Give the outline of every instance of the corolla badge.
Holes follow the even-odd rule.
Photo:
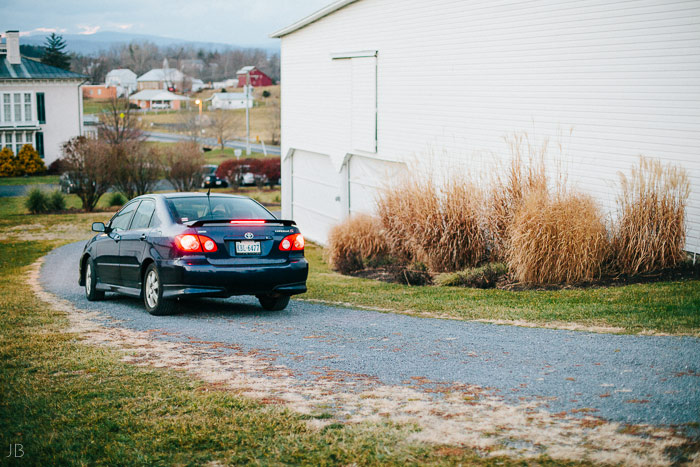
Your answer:
[[[248,239],[252,239],[254,238],[254,234],[250,232],[246,232],[244,235],[245,238]]]

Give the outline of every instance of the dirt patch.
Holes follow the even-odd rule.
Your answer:
[[[557,460],[586,460],[598,463],[638,465],[669,465],[674,461],[669,455],[688,442],[672,430],[643,425],[625,425],[609,422],[585,413],[575,416],[552,414],[544,409],[546,400],[510,405],[485,388],[469,385],[440,385],[439,395],[429,389],[437,387],[421,375],[413,378],[410,386],[384,385],[371,377],[323,369],[315,380],[296,378],[293,371],[258,351],[241,349],[235,346],[222,347],[219,343],[168,342],[159,339],[159,330],[137,331],[99,324],[107,318],[95,312],[82,310],[42,289],[38,280],[42,259],[28,268],[28,280],[36,295],[49,306],[65,313],[70,323],[66,330],[87,344],[107,346],[123,353],[122,360],[135,365],[178,369],[204,382],[202,390],[227,390],[274,405],[280,405],[304,414],[330,413],[320,421],[309,421],[309,426],[319,428],[334,423],[382,423],[387,421],[419,427],[410,440],[438,445],[475,449],[484,456],[502,456],[533,458],[545,455]]]

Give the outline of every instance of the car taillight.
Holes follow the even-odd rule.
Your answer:
[[[293,234],[286,237],[280,242],[279,249],[282,251],[303,251],[305,243],[304,237],[300,234]]]
[[[218,250],[216,243],[211,238],[201,235],[185,234],[183,235],[179,235],[175,237],[175,243],[178,249],[184,252],[191,253],[203,252],[212,253]]]

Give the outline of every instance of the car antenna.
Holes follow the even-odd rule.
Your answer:
[[[209,187],[207,193],[207,197],[209,209],[209,216],[213,218],[210,196],[211,187]]]

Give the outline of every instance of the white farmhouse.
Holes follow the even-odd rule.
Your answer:
[[[23,144],[32,144],[44,160],[46,165],[61,157],[61,145],[71,138],[82,134],[82,93],[79,86],[87,81],[84,76],[68,71],[50,66],[21,56],[19,50],[19,31],[6,31],[4,43],[0,43],[0,146],[10,148],[16,155]]]
[[[245,109],[247,105],[249,109],[252,108],[255,100],[251,97],[248,101],[246,98],[246,93],[225,93],[221,92],[219,93],[215,93],[207,100],[210,100],[210,109]]]
[[[616,172],[629,170],[641,153],[684,166],[690,174],[692,186],[686,249],[700,252],[700,38],[700,2],[673,3],[661,0],[632,0],[624,2],[564,2],[553,0],[510,2],[435,0],[341,0],[271,35],[281,39],[283,217],[296,219],[306,236],[324,243],[330,226],[354,212],[371,211],[377,187],[417,160],[417,171],[444,174],[453,169],[476,173],[510,153],[504,137],[525,130],[537,142],[547,137],[563,144],[562,164],[570,182],[594,195],[608,211],[614,209]]]
[[[137,87],[137,74],[128,69],[115,69],[106,74],[105,85],[109,87],[116,87],[118,96],[120,97],[129,95],[136,91]]]

